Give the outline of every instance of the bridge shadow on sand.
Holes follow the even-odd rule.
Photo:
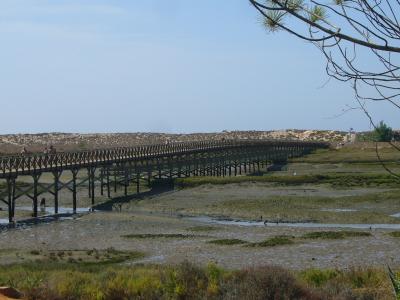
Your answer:
[[[150,197],[156,196],[165,193],[174,191],[174,187],[173,184],[167,184],[159,184],[155,185],[148,191],[140,193],[125,196],[115,197],[105,202],[93,206],[86,212],[70,213],[66,213],[47,215],[34,218],[19,220],[17,222],[9,224],[0,224],[0,232],[8,229],[22,229],[36,225],[43,224],[47,224],[58,221],[75,219],[92,212],[99,211],[122,211],[122,204],[127,204],[133,201],[141,200]]]
[[[92,207],[94,211],[111,211],[117,209],[121,210],[122,205],[129,203],[136,200],[137,201],[146,198],[160,195],[161,194],[173,191],[175,187],[172,185],[159,185],[151,188],[151,190],[144,192],[125,196],[115,197],[105,202],[99,204]]]

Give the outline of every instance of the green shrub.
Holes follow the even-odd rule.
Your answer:
[[[396,238],[400,238],[400,231],[396,231],[388,233],[389,235]]]
[[[380,123],[376,127],[374,131],[374,133],[375,141],[380,142],[388,142],[392,140],[393,136],[393,132],[392,128],[388,126],[382,121],[380,121]]]
[[[232,245],[245,244],[248,242],[238,239],[216,239],[218,240],[213,240],[206,242],[208,243],[220,245]]]
[[[126,235],[123,235],[120,237],[127,238],[146,239],[163,238],[182,239],[187,238],[191,238],[195,237],[195,235],[175,234],[130,234]]]
[[[359,231],[316,231],[318,232],[313,232],[307,233],[302,236],[302,238],[309,239],[343,239],[347,237],[367,237],[373,235],[369,232]]]
[[[245,246],[254,247],[271,247],[283,245],[289,245],[294,244],[294,240],[293,242],[292,237],[284,236],[277,236],[273,237],[261,242],[251,243]]]
[[[317,184],[329,184],[333,186],[347,187],[360,186],[390,186],[397,187],[400,181],[395,177],[394,177],[389,174],[352,174],[330,173],[332,174],[296,175],[298,176],[286,175],[275,176],[275,175],[257,176],[220,177],[199,177],[179,178],[175,179],[175,186],[182,188],[189,188],[207,184],[221,185],[230,184],[250,182],[272,183],[288,185],[295,185],[316,183]]]

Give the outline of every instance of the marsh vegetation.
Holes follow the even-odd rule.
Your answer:
[[[345,148],[337,150],[323,151],[292,161],[280,171],[266,172],[257,176],[219,177],[197,177],[175,180],[175,190],[123,203],[118,210],[78,216],[74,219],[2,231],[0,243],[0,264],[9,266],[0,272],[0,285],[11,285],[23,291],[28,299],[130,299],[190,299],[195,290],[199,299],[265,299],[271,293],[285,293],[289,299],[393,299],[393,289],[383,265],[391,265],[396,271],[400,267],[398,231],[371,228],[348,230],[332,227],[328,229],[318,228],[266,226],[262,222],[284,223],[289,222],[322,223],[333,226],[343,224],[400,224],[400,184],[381,170],[381,166],[372,160],[373,151],[366,148]],[[202,217],[230,220],[231,224],[200,222]],[[237,220],[257,221],[261,226],[241,226]],[[391,167],[398,167],[393,154],[388,152],[386,158]],[[283,266],[278,268],[269,265]]]
[[[140,266],[132,267],[124,266],[71,264],[59,262],[44,264],[35,263],[12,265],[0,272],[0,285],[14,286],[21,291],[26,299],[46,300],[51,299],[80,299],[84,300],[119,299],[250,299],[254,300],[275,299],[276,294],[282,299],[302,299],[306,300],[327,299],[393,299],[393,293],[390,281],[383,269],[369,268],[361,269],[355,268],[345,271],[335,269],[319,270],[311,269],[298,272],[291,272],[279,267],[265,266],[232,271],[221,268],[211,262],[206,267],[199,267],[186,262],[173,266]]]

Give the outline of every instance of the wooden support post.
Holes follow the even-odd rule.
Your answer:
[[[157,159],[158,174],[158,178],[161,179],[162,177],[162,172],[161,168],[162,168],[161,166],[160,159]]]
[[[110,170],[108,166],[107,169],[106,177],[107,187],[107,197],[110,198],[111,198],[110,183]]]
[[[177,177],[180,178],[181,178],[181,172],[182,174],[181,168],[181,164],[178,160],[178,173]]]
[[[152,173],[150,169],[148,172],[148,177],[147,179],[148,183],[149,188],[151,184]]]
[[[95,186],[94,182],[95,180],[95,176],[96,168],[94,167],[90,167],[88,168],[89,182],[89,195],[91,199],[92,205],[94,205],[94,190]]]
[[[140,192],[140,173],[137,173],[136,176],[136,190],[139,195]]]
[[[77,207],[77,184],[76,182],[77,178],[77,174],[79,170],[77,169],[73,169],[71,170],[72,174],[72,186],[73,204],[73,213],[76,213]]]
[[[189,167],[190,163],[187,158],[188,157],[185,157],[184,166],[184,176],[187,177],[189,176]]]
[[[92,192],[91,186],[92,182],[91,181],[91,173],[90,168],[87,169],[88,173],[88,197],[91,198],[91,190]]]
[[[125,166],[124,175],[124,194],[126,197],[128,193],[128,189],[127,191],[129,183],[128,172],[127,168]]]
[[[152,174],[152,171],[149,165],[149,161],[147,159],[146,163],[147,171],[147,178],[148,176],[147,181],[149,187],[151,183]]]
[[[34,174],[33,176],[32,174],[33,180],[33,217],[35,217],[35,219],[38,215],[38,182],[41,175],[42,174]]]
[[[57,214],[58,214],[59,198],[58,200],[59,184],[59,179],[61,175],[61,172],[59,171],[55,171],[54,173],[53,171],[54,183],[54,189],[53,194],[54,192],[54,213]]]
[[[113,171],[114,171],[114,193],[117,193],[117,171],[116,166]]]
[[[8,210],[9,222],[10,224],[14,223],[15,205],[15,190],[16,178],[7,178],[7,184],[8,204]]]
[[[100,193],[102,197],[104,194],[104,168],[101,168],[100,175],[100,181],[101,189]]]

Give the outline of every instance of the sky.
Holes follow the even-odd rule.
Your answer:
[[[0,0],[0,134],[51,132],[167,132],[172,133],[215,132],[225,130],[322,129],[346,130],[353,128],[358,131],[371,129],[362,111],[352,111],[339,116],[346,105],[355,105],[353,92],[349,84],[330,81],[325,73],[325,62],[316,48],[285,33],[267,33],[258,14],[246,0],[206,0],[198,1],[176,0]],[[383,120],[395,128],[399,128],[397,112],[388,105],[381,104],[369,107],[376,120]]]

